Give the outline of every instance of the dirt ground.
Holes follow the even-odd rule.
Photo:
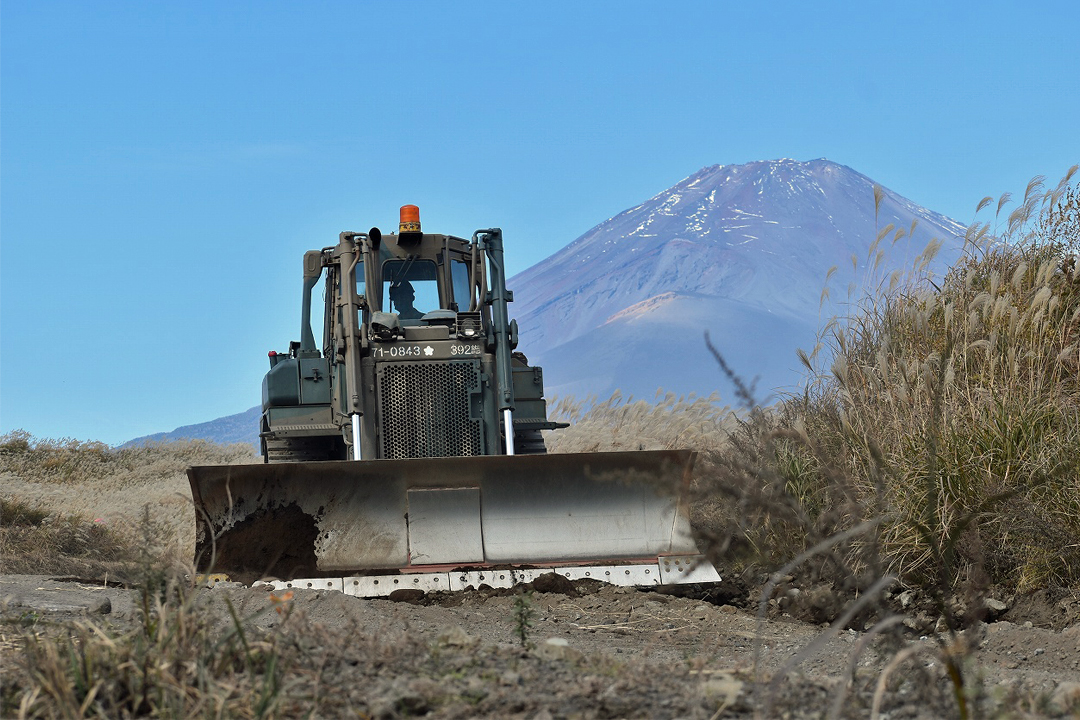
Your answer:
[[[885,718],[957,717],[956,703],[942,668],[939,637],[906,632],[907,661],[889,667],[899,653],[864,631],[831,629],[782,616],[760,620],[749,609],[721,603],[703,587],[676,595],[590,583],[551,582],[528,595],[532,616],[525,648],[516,633],[520,595],[487,589],[398,599],[359,599],[331,591],[295,590],[287,614],[275,613],[270,590],[226,584],[200,591],[200,602],[226,624],[226,599],[259,629],[291,624],[325,653],[322,667],[332,685],[318,716],[587,718],[616,717],[825,717],[840,698],[843,717],[870,717],[879,678],[887,674],[879,710]],[[1074,599],[1057,602],[1072,611],[1049,616],[1072,619],[1066,628],[1049,627],[1046,602],[1027,602],[1042,607],[1043,622],[999,620],[962,633],[957,642],[969,648],[965,676],[977,717],[1080,717],[1080,631]],[[0,575],[4,622],[0,627],[0,659],[6,669],[18,662],[16,627],[26,627],[28,616],[44,630],[80,619],[122,631],[138,619],[132,590],[59,578]]]

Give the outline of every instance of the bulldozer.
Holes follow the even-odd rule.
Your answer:
[[[187,469],[196,512],[196,564],[198,571],[247,583],[330,589],[365,597],[385,596],[402,589],[455,590],[483,585],[509,587],[554,571],[572,580],[590,578],[622,585],[661,585],[720,581],[715,569],[698,552],[691,535],[687,499],[695,453],[688,450],[547,454],[543,433],[567,426],[548,419],[542,370],[517,351],[518,326],[510,317],[501,229],[478,229],[470,239],[422,232],[417,206],[407,205],[400,209],[398,233],[341,232],[337,244],[304,253],[300,337],[285,353],[271,351],[263,383],[260,437],[263,464],[194,467]],[[316,343],[312,314],[321,308],[322,338]],[[313,304],[313,290],[323,282],[322,305]]]

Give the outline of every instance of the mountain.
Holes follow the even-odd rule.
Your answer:
[[[607,397],[614,391],[651,400],[657,391],[704,396],[718,390],[726,403],[734,401],[733,390],[705,346],[705,332],[728,363],[745,381],[757,380],[757,398],[764,401],[777,388],[794,388],[803,376],[795,349],[811,350],[824,319],[841,310],[852,284],[856,290],[879,281],[894,269],[909,267],[934,237],[944,244],[932,265],[940,275],[959,257],[965,228],[951,219],[926,209],[883,187],[875,214],[875,182],[850,168],[824,159],[801,162],[785,159],[704,168],[646,201],[603,222],[545,260],[508,280],[516,299],[510,308],[519,325],[522,351],[544,371],[547,396]],[[258,407],[243,413],[131,441],[188,437],[258,445]],[[870,272],[867,254],[883,229],[883,262]],[[820,304],[827,274],[834,265],[838,269],[829,282],[832,300]]]
[[[146,443],[187,439],[200,439],[222,444],[245,443],[252,445],[257,453],[261,452],[259,437],[259,426],[262,407],[256,406],[242,413],[223,417],[210,421],[181,427],[169,432],[163,432],[140,437],[124,443],[121,447],[127,447]]]
[[[657,391],[706,395],[716,389],[729,398],[731,390],[704,344],[706,331],[729,365],[746,380],[758,379],[759,400],[775,388],[796,386],[801,377],[796,348],[811,350],[821,321],[837,311],[852,282],[858,287],[912,264],[933,237],[944,243],[934,265],[941,272],[959,257],[965,227],[884,188],[875,216],[875,182],[850,168],[824,159],[801,162],[785,159],[704,168],[647,201],[601,223],[558,252],[508,281],[517,299],[511,309],[520,326],[521,348],[533,363],[543,366],[548,395],[607,396],[615,390],[650,400]],[[867,277],[867,254],[879,231],[886,228],[884,261]],[[838,266],[830,282],[832,301],[820,307],[828,269]]]

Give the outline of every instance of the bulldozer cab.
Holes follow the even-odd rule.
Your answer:
[[[405,296],[410,289],[414,295],[413,306],[422,314],[435,310],[449,310],[454,312],[475,310],[478,304],[476,300],[486,292],[486,275],[481,271],[474,246],[477,242],[451,236],[426,234],[410,241],[397,235],[381,237],[377,254],[373,251],[365,254],[365,259],[377,266],[373,281],[381,283],[381,296],[365,298],[371,310],[384,310],[401,315],[394,296],[400,293]],[[358,288],[362,288],[364,282],[358,278]]]

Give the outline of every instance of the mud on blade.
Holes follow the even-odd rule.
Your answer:
[[[588,562],[655,558],[659,555],[697,553],[690,535],[686,495],[695,454],[689,450],[550,455],[465,457],[197,467],[187,469],[196,509],[196,564],[201,572],[222,572],[246,583],[259,577],[321,577],[445,566]]]

